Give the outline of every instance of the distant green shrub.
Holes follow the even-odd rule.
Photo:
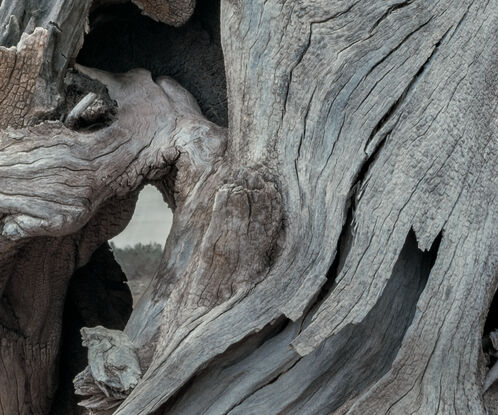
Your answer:
[[[143,244],[139,243],[133,246],[127,246],[123,248],[119,248],[115,244],[111,242],[111,247],[117,261],[121,266],[129,281],[151,279],[158,267],[162,256],[163,250],[160,244],[156,243]]]

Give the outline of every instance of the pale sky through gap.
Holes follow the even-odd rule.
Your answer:
[[[117,247],[124,247],[128,245],[132,246],[138,243],[149,244],[147,243],[156,242],[164,246],[172,224],[172,213],[163,199],[161,194],[155,187],[148,185],[140,192],[134,214],[130,222],[123,232],[111,240]]]

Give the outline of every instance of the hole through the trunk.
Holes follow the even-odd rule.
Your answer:
[[[154,186],[148,185],[140,192],[132,219],[124,230],[110,241],[114,256],[126,275],[133,298],[134,305],[145,289],[157,270],[163,254],[164,246],[172,225],[173,214],[163,199],[162,195]]]
[[[59,376],[60,382],[50,415],[60,415],[70,413],[80,399],[74,394],[73,378],[87,366],[87,349],[82,346],[80,331],[82,327],[103,326],[110,329],[123,330],[131,314],[132,307],[147,287],[158,268],[163,252],[165,243],[171,228],[173,213],[164,200],[161,192],[155,186],[147,185],[140,191],[133,214],[125,229],[107,243],[103,243],[93,254],[88,263],[73,274],[69,284],[63,315],[63,329],[61,343],[61,362]]]
[[[165,176],[155,183],[161,191],[152,186],[145,186],[140,192],[133,216],[124,230],[110,241],[101,245],[87,264],[73,274],[65,307],[61,351],[60,383],[56,400],[51,415],[68,414],[79,400],[74,394],[72,380],[87,365],[87,350],[81,346],[80,328],[101,325],[107,328],[123,330],[132,310],[130,293],[125,284],[125,276],[133,297],[133,305],[138,300],[159,268],[166,240],[172,224],[172,213],[165,200],[175,209],[174,188],[176,168],[171,165],[171,170],[165,171]],[[174,28],[145,17],[137,7],[131,4],[120,4],[96,8],[90,16],[90,30],[76,61],[82,65],[116,73],[125,72],[135,68],[144,68],[150,71],[153,78],[166,75],[172,77],[194,96],[206,117],[221,126],[227,126],[227,103],[224,64],[220,38],[219,11],[219,0],[200,0],[190,21],[180,28]],[[113,212],[103,226],[116,225],[117,220]],[[79,90],[68,104],[69,109],[82,97]],[[86,94],[88,88],[82,88]]]

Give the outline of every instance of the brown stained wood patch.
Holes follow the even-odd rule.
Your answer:
[[[42,28],[38,28],[31,34],[23,34],[17,46],[8,48],[0,46],[0,128],[13,127],[21,127],[27,124],[37,81],[40,71],[48,37],[47,31]]]

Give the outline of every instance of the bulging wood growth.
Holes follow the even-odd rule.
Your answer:
[[[5,414],[318,414],[494,414],[498,408],[496,304],[492,303],[498,284],[498,192],[497,57],[498,4],[494,1],[450,0],[292,1],[184,0],[126,1],[0,0],[0,216],[0,413]],[[133,310],[123,276],[106,243],[129,223],[140,188],[155,184],[175,214],[158,272]],[[87,352],[75,341],[80,327]],[[108,36],[121,29],[115,45]]]

